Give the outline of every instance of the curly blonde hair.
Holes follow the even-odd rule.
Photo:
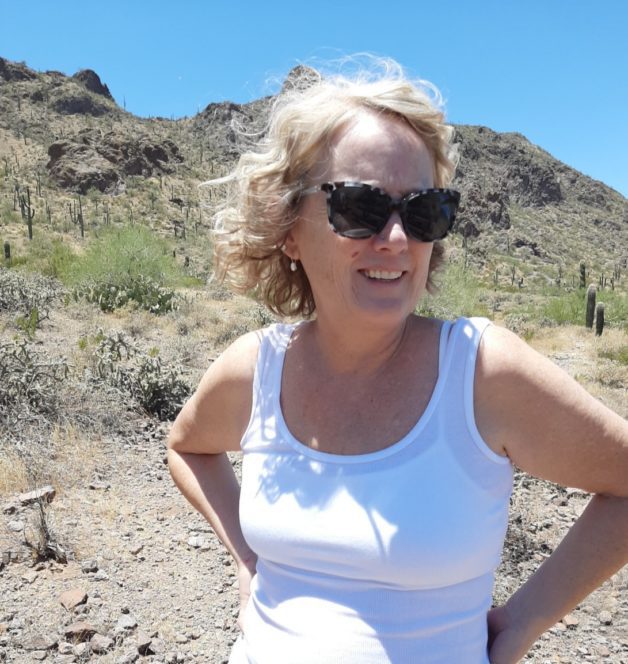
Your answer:
[[[434,187],[446,187],[453,177],[457,154],[452,144],[453,128],[445,123],[440,94],[434,86],[424,81],[412,82],[405,75],[400,65],[390,60],[379,60],[380,72],[375,76],[362,73],[351,78],[341,76],[325,77],[311,68],[299,67],[293,71],[273,105],[265,134],[253,149],[242,154],[232,175],[206,184],[230,183],[225,203],[214,216],[215,243],[215,276],[238,292],[254,294],[274,312],[282,316],[311,316],[316,308],[307,274],[300,265],[296,272],[290,271],[290,260],[282,251],[286,235],[297,219],[300,192],[307,184],[308,175],[329,145],[338,129],[349,122],[358,110],[366,110],[400,119],[411,126],[423,140],[434,161]],[[432,252],[427,288],[433,290],[432,274],[443,261],[444,247],[436,241]]]

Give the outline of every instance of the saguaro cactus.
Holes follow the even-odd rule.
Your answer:
[[[4,253],[5,261],[10,262],[11,258],[11,249],[9,241],[5,241],[4,244]]]
[[[30,191],[29,187],[27,187],[26,192],[27,192],[26,196],[22,195],[19,195],[19,204],[22,217],[27,222],[29,239],[32,240],[33,236],[32,221],[35,214],[35,208],[31,206]]]
[[[604,304],[600,302],[596,305],[595,328],[595,332],[596,336],[601,336],[604,326],[604,315],[605,309]]]
[[[594,320],[596,299],[596,288],[592,283],[588,288],[587,292],[586,303],[586,326],[590,329],[592,329]]]
[[[580,288],[585,288],[586,284],[586,265],[583,260],[582,262],[581,260],[580,267]]]

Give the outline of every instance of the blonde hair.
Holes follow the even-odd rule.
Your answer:
[[[274,312],[283,316],[310,316],[316,309],[308,278],[300,264],[296,272],[290,271],[290,260],[282,251],[286,235],[297,219],[299,194],[306,184],[308,175],[329,145],[337,130],[351,120],[360,109],[397,118],[408,124],[423,140],[434,162],[434,187],[446,187],[453,177],[456,163],[455,149],[452,145],[453,128],[445,124],[440,93],[432,84],[424,81],[413,82],[407,79],[400,65],[391,60],[378,60],[379,72],[375,75],[362,72],[351,78],[341,76],[325,77],[309,67],[298,67],[293,70],[273,105],[265,134],[254,148],[242,154],[232,174],[212,183],[228,182],[230,186],[226,202],[214,217],[215,241],[215,276],[238,292],[253,293]],[[432,273],[443,261],[444,247],[436,241],[433,249],[427,288],[433,290]]]

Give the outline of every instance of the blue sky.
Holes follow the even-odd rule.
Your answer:
[[[96,70],[119,103],[138,115],[191,116],[211,102],[225,100],[245,102],[276,91],[278,82],[298,62],[316,65],[352,53],[367,52],[394,57],[414,76],[428,79],[439,87],[446,98],[449,119],[454,123],[481,124],[498,131],[518,131],[562,161],[628,195],[628,3],[623,0],[464,0],[361,2],[319,0],[315,2],[212,0],[122,0],[94,1],[0,0],[0,55],[40,70],[55,69],[70,74],[84,67]]]

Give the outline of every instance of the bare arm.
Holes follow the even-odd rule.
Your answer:
[[[255,556],[244,540],[239,521],[239,487],[226,452],[239,450],[239,444],[250,416],[253,376],[258,347],[258,335],[248,334],[236,341],[207,371],[194,394],[186,404],[173,425],[168,442],[168,463],[173,480],[186,498],[210,523],[217,535],[234,558],[240,570],[246,569],[251,573],[255,567]]]
[[[595,494],[586,510],[554,552],[537,571],[507,602],[489,615],[489,625],[493,639],[490,651],[491,663],[503,664],[519,661],[539,635],[566,614],[585,597],[628,562],[628,423],[594,399],[573,380],[549,361],[536,353],[514,335],[499,328],[488,328],[479,356],[476,383],[476,418],[482,435],[495,451],[507,454],[516,465],[533,475],[568,486],[578,487]]]

